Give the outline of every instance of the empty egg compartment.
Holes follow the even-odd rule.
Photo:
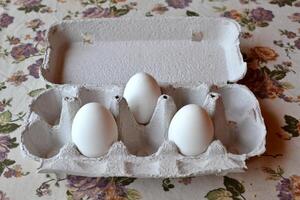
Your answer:
[[[220,93],[224,106],[225,115],[228,122],[229,131],[231,134],[231,138],[225,138],[222,142],[228,147],[228,151],[237,154],[245,154],[247,158],[263,154],[265,150],[266,139],[265,141],[266,133],[266,129],[263,117],[262,116],[258,101],[254,95],[246,86],[237,84],[228,84],[230,85],[225,85],[216,89],[216,92]]]
[[[22,149],[29,155],[36,160],[40,160],[49,158],[57,154],[62,146],[65,144],[67,135],[63,134],[60,134],[60,121],[64,121],[61,116],[62,110],[62,100],[61,91],[57,90],[49,90],[38,96],[31,104],[30,109],[31,111],[29,115],[25,129],[22,134],[21,141],[22,139]]]

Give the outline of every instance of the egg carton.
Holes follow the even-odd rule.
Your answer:
[[[45,173],[60,173],[87,176],[167,177],[181,177],[212,174],[225,174],[229,172],[240,172],[246,169],[245,159],[262,154],[265,150],[265,142],[266,130],[257,99],[247,87],[237,84],[227,84],[227,81],[234,82],[243,77],[246,71],[246,66],[241,57],[238,38],[240,31],[239,25],[231,20],[220,18],[192,18],[111,19],[76,21],[68,21],[53,25],[47,32],[48,46],[41,72],[46,81],[56,84],[54,88],[44,92],[34,99],[30,106],[30,114],[21,138],[22,151],[29,157],[41,163],[38,172]],[[113,144],[106,155],[96,158],[89,158],[82,155],[71,141],[71,127],[73,118],[80,107],[89,102],[98,102],[110,110],[115,118],[118,126],[118,141]],[[205,152],[197,156],[185,156],[180,153],[174,143],[168,140],[167,134],[170,122],[175,113],[183,106],[191,103],[202,106],[211,116],[214,126],[214,139]],[[122,96],[125,84],[134,73],[142,71],[149,73],[158,80],[162,92],[150,121],[147,125],[137,124],[125,100]]]

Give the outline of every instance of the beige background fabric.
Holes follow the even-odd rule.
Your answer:
[[[279,199],[283,200],[300,199],[300,158],[299,154],[300,144],[300,81],[299,77],[300,63],[300,0],[171,0],[159,1],[137,0],[82,0],[78,1],[64,0],[0,0],[0,200],[31,199],[185,199],[208,199],[213,200],[236,199]],[[213,176],[195,177],[180,179],[143,179],[121,178],[93,178],[69,176],[65,179],[58,179],[52,174],[36,174],[37,163],[23,156],[20,150],[20,137],[28,111],[28,105],[33,97],[53,86],[43,81],[40,76],[39,71],[46,45],[45,40],[45,31],[49,25],[58,21],[84,18],[121,17],[165,17],[167,16],[222,16],[234,19],[242,26],[241,47],[245,60],[248,64],[248,71],[246,76],[240,83],[247,85],[255,94],[260,101],[264,118],[268,129],[267,140],[267,152],[260,157],[251,158],[247,163],[249,169],[244,173],[232,174],[222,177]]]

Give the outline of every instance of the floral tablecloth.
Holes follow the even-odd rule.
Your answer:
[[[0,0],[0,200],[37,199],[127,199],[131,200],[144,199],[207,199],[211,200],[276,199],[286,200],[295,199],[300,199],[300,158],[299,154],[300,144],[300,76],[300,0],[163,0],[159,1],[141,0],[29,0]],[[32,98],[52,86],[41,80],[39,70],[45,49],[45,31],[49,25],[57,21],[84,18],[121,17],[163,17],[165,16],[222,16],[234,19],[242,26],[241,45],[244,57],[248,64],[248,71],[246,77],[240,82],[248,86],[259,98],[268,131],[267,138],[267,151],[260,157],[253,158],[248,161],[248,170],[244,173],[232,174],[222,177],[213,176],[195,177],[180,179],[144,179],[122,178],[91,178],[72,176],[62,179],[58,179],[52,174],[36,174],[37,163],[22,156],[20,149],[20,134],[24,126],[24,120],[28,111],[28,104]]]

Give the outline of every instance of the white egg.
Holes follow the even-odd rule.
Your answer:
[[[143,124],[147,124],[150,120],[152,116],[156,106],[158,98],[162,94],[159,86],[155,79],[150,75],[146,73],[138,73],[133,76],[130,79],[127,83],[123,95],[127,102],[130,110],[138,123]]]
[[[81,107],[76,114],[73,120],[72,129],[72,140],[82,154],[88,157],[98,157],[103,155],[107,153],[111,145],[117,140],[118,136],[118,130],[117,125],[113,116],[110,111],[100,104],[98,103],[88,103]]]
[[[198,155],[204,152],[207,148],[213,139],[214,135],[214,129],[212,121],[206,110],[199,106],[194,104],[190,104],[183,107],[176,113],[171,121],[169,128],[168,135],[168,139],[176,144],[180,151],[183,155],[192,156]]]

